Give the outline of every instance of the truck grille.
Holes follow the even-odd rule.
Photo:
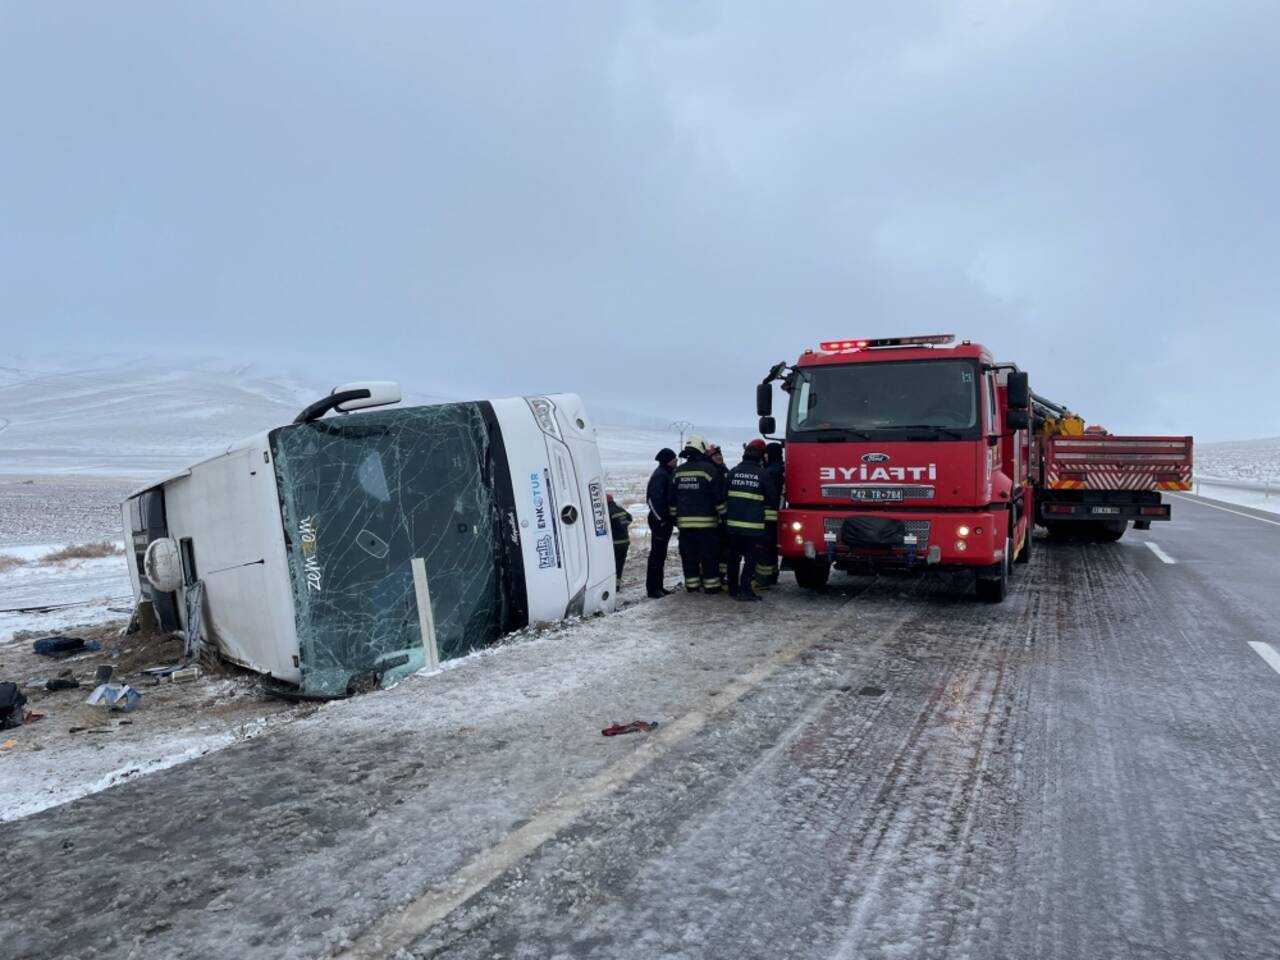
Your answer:
[[[907,534],[914,534],[917,538],[915,549],[917,555],[927,552],[930,536],[931,522],[927,520],[904,520]],[[824,538],[827,543],[834,543],[838,551],[849,550],[845,546],[839,543],[839,536],[844,517],[825,517],[824,522]],[[890,547],[892,552],[899,553],[905,553],[907,549],[905,545]]]

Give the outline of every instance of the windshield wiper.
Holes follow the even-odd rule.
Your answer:
[[[803,439],[811,439],[817,442],[841,442],[854,438],[864,440],[871,439],[867,433],[860,431],[842,428],[818,428],[799,431],[805,435]]]
[[[937,433],[945,434],[954,439],[962,439],[963,433],[956,429],[933,424],[910,424],[906,425],[896,425],[896,429],[911,430],[926,430],[937,431],[933,434],[908,436],[907,440],[923,440],[938,439]]]

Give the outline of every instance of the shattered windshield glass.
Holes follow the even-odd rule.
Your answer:
[[[304,693],[343,695],[351,684],[387,682],[425,666],[426,658],[412,567],[414,557],[424,560],[439,659],[457,657],[527,623],[523,576],[510,480],[499,426],[488,403],[460,403],[365,413],[288,426],[272,432],[271,441],[295,602]]]

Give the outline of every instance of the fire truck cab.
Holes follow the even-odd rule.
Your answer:
[[[908,570],[972,570],[979,598],[994,603],[1004,599],[1014,563],[1028,560],[1034,516],[1027,375],[1011,364],[995,362],[986,347],[967,341],[956,344],[952,334],[893,338],[828,341],[804,353],[794,365],[777,364],[756,390],[762,434],[777,432],[772,412],[774,382],[789,396],[785,427],[785,498],[778,528],[780,556],[803,588],[824,589],[832,567],[849,571]]]

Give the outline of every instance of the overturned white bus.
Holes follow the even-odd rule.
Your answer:
[[[606,611],[614,608],[614,559],[595,432],[579,397],[571,394],[349,412],[399,402],[395,383],[347,384],[301,413],[295,423],[265,432],[128,497],[123,508],[130,573],[139,607],[149,604],[162,629],[190,629],[188,607],[203,593],[201,631],[226,658],[275,679],[302,697],[335,697],[376,683],[384,685],[441,659],[455,658],[529,624]],[[332,409],[349,415],[324,417]]]

